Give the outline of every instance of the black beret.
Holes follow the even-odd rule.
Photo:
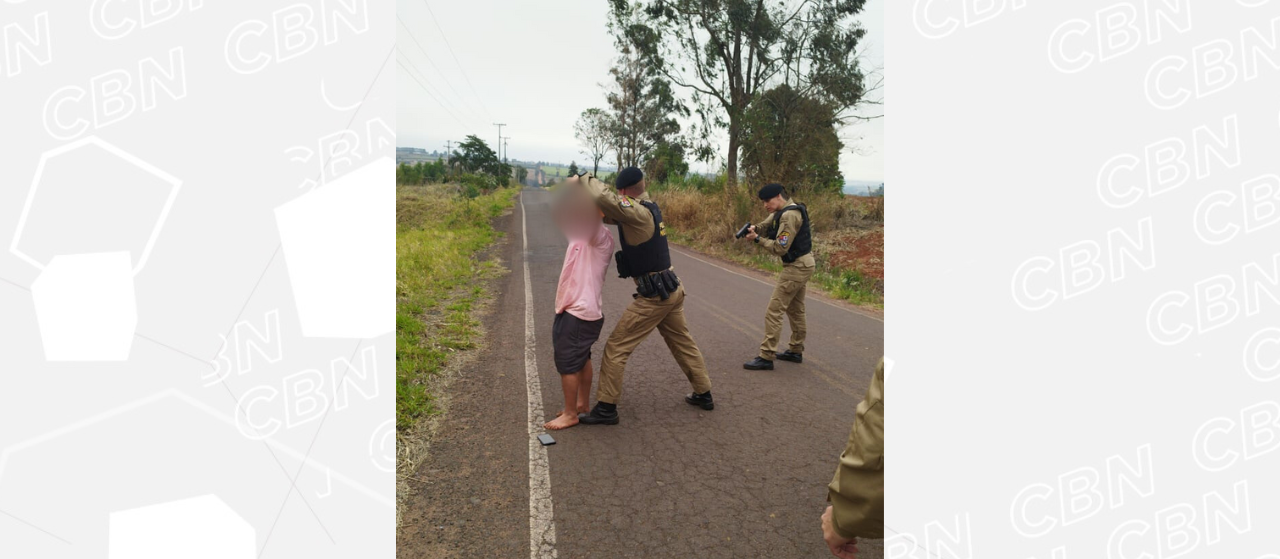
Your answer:
[[[759,199],[763,201],[769,200],[779,195],[785,193],[785,188],[780,184],[776,183],[772,183],[765,186],[759,190],[758,195]]]
[[[626,167],[619,172],[616,178],[615,187],[619,189],[626,188],[639,183],[643,178],[643,172],[639,169],[635,167]]]

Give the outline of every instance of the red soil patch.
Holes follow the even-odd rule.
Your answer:
[[[828,250],[830,266],[857,271],[865,277],[884,280],[884,231],[882,226],[875,229],[843,232],[836,238],[832,239]]]

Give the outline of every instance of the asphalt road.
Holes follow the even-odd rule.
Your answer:
[[[552,433],[558,443],[547,448],[557,555],[561,558],[614,557],[830,557],[821,539],[819,517],[825,506],[826,489],[883,346],[883,322],[812,292],[807,297],[808,336],[804,364],[777,362],[775,371],[745,371],[740,365],[754,356],[763,333],[763,313],[773,286],[767,277],[675,247],[672,262],[687,291],[686,313],[691,333],[701,349],[711,375],[716,408],[708,413],[682,401],[690,387],[656,331],[635,351],[626,369],[619,426],[578,426]],[[529,448],[524,358],[525,324],[523,259],[528,258],[533,296],[537,365],[547,420],[562,406],[562,392],[552,359],[551,330],[555,292],[566,243],[549,216],[550,192],[526,187],[513,214],[499,220],[508,237],[500,248],[510,272],[499,281],[495,310],[486,321],[489,342],[475,369],[453,382],[446,422],[437,434],[430,455],[416,474],[419,490],[408,506],[398,543],[400,558],[466,557],[529,558]],[[611,264],[604,292],[605,326],[592,354],[597,374],[605,340],[632,297],[633,283],[618,278]],[[880,541],[859,544],[859,557],[882,558]],[[527,213],[528,253],[522,250],[521,204]]]

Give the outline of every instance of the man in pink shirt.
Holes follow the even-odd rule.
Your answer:
[[[545,423],[544,427],[551,430],[564,429],[578,424],[578,413],[589,412],[589,394],[592,382],[591,347],[598,339],[603,325],[602,302],[602,287],[613,250],[613,237],[602,222],[600,212],[580,188],[561,189],[554,210],[555,220],[569,241],[557,289],[552,337],[556,368],[561,377],[565,400],[564,409],[553,419]]]

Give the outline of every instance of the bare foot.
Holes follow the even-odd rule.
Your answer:
[[[588,403],[582,402],[577,403],[577,413],[590,413],[590,408]]]
[[[551,430],[559,430],[568,428],[578,424],[579,422],[576,414],[567,414],[562,411],[556,418],[544,424],[544,428]]]

